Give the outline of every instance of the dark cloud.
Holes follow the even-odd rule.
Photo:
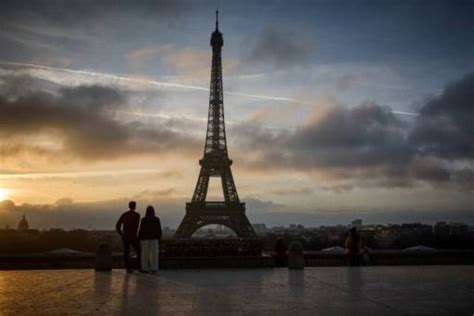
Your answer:
[[[468,191],[474,190],[474,170],[469,168],[460,168],[455,169],[448,166],[444,166],[442,162],[436,161],[428,161],[425,160],[421,161],[415,161],[412,165],[410,171],[412,172],[412,176],[416,179],[445,186],[454,184],[458,189]]]
[[[390,109],[372,104],[366,104],[349,109],[341,107],[332,108],[315,120],[299,127],[294,131],[282,131],[276,132],[268,130],[253,122],[237,127],[238,133],[247,136],[243,139],[251,143],[243,144],[246,148],[261,152],[259,156],[269,164],[293,167],[299,169],[327,167],[331,168],[366,167],[374,167],[378,165],[392,164],[397,165],[409,162],[411,155],[411,151],[405,140],[404,125],[391,113]]]
[[[30,93],[34,90],[39,90],[34,86],[38,87],[41,80],[32,77],[27,75],[21,74],[10,74],[7,76],[0,76],[0,95],[7,96],[11,98],[16,98],[26,93]],[[3,70],[10,71],[9,67],[3,67],[2,71]]]
[[[289,140],[288,146],[298,152],[295,163],[302,165],[338,167],[354,167],[375,166],[381,164],[403,164],[410,160],[410,150],[406,145],[402,123],[392,114],[389,108],[378,106],[374,104],[365,104],[349,109],[340,107],[334,108],[321,119],[304,126],[296,131]]]
[[[85,0],[81,1],[53,0],[34,0],[30,1],[22,0],[17,1],[5,0],[0,3],[0,59],[9,61],[28,62],[44,65],[63,67],[72,66],[89,69],[95,67],[105,68],[114,72],[125,72],[122,57],[131,48],[149,43],[148,37],[154,37],[154,32],[169,32],[169,29],[180,30],[190,21],[188,13],[196,5],[191,1],[145,0],[131,1],[124,0],[102,1]]]
[[[417,179],[434,182],[443,182],[451,180],[452,175],[449,169],[444,167],[439,164],[439,162],[431,159],[419,159],[414,161],[412,165],[412,170],[411,168],[413,174]]]
[[[159,197],[165,197],[170,196],[176,192],[175,188],[168,188],[166,189],[155,189],[157,190],[147,189],[142,191],[137,194],[136,194],[134,198],[139,199],[147,199]]]
[[[303,64],[308,62],[314,52],[312,41],[308,34],[300,31],[293,31],[287,28],[275,27],[268,28],[259,33],[257,37],[247,41],[251,42],[244,47],[248,47],[245,52],[247,61],[253,64],[265,65],[268,64],[279,68]]]
[[[4,0],[2,3],[0,16],[4,24],[8,22],[40,20],[54,25],[67,26],[83,24],[86,21],[94,19],[105,19],[108,15],[127,14],[135,15],[144,18],[170,17],[171,14],[175,18],[182,12],[193,5],[191,1],[142,0],[134,1],[121,0],[107,1],[84,0],[78,1],[56,0],[55,1],[43,0],[35,0],[31,1],[21,0]]]
[[[344,193],[352,190],[356,187],[354,185],[350,184],[334,184],[336,185],[322,186],[321,189],[337,193]]]
[[[450,159],[470,159],[474,158],[474,73],[469,73],[462,79],[451,84],[446,87],[441,95],[429,101],[421,108],[420,113],[411,136],[411,140],[423,155],[432,155]]]
[[[66,157],[75,157],[91,160],[120,158],[126,156],[154,153],[166,154],[172,151],[192,151],[197,148],[198,142],[189,135],[177,132],[168,127],[166,123],[156,124],[133,121],[122,121],[115,119],[112,110],[127,107],[127,94],[109,87],[95,86],[78,86],[80,87],[58,89],[57,93],[29,91],[15,99],[4,95],[0,97],[0,135],[3,139],[0,151],[1,155],[12,155],[19,154],[23,151],[29,151],[38,154],[47,154]],[[45,133],[57,141],[53,146],[42,146],[34,142],[28,141],[28,137],[41,135]]]
[[[473,190],[474,116],[474,74],[470,73],[460,80],[449,85],[440,96],[432,99],[422,106],[419,118],[411,125],[398,119],[389,108],[373,104],[363,104],[352,108],[334,107],[323,113],[317,113],[316,118],[293,130],[276,131],[264,128],[256,122],[249,122],[235,127],[234,133],[242,135],[239,146],[250,153],[244,161],[256,168],[283,168],[307,171],[312,170],[322,171],[336,179],[355,180],[341,187],[328,185],[327,189],[337,192],[351,189],[357,186],[366,187],[412,187],[418,182],[424,182],[439,186],[451,185],[462,190]]]
[[[314,188],[308,187],[302,187],[298,188],[282,189],[277,190],[273,190],[268,193],[270,193],[276,195],[306,195],[311,194],[314,192]]]
[[[420,109],[420,117],[412,124],[398,119],[388,107],[367,103],[351,108],[337,106],[317,113],[304,124],[291,130],[268,129],[254,121],[228,126],[236,141],[231,147],[239,149],[237,153],[240,165],[262,169],[281,169],[306,171],[321,171],[334,179],[345,179],[350,180],[341,187],[328,185],[326,189],[341,192],[357,187],[413,187],[420,181],[439,186],[453,185],[458,189],[473,190],[473,156],[472,125],[474,97],[472,86],[474,74],[469,74],[460,80],[449,85],[441,95],[426,102]],[[174,120],[141,121],[119,120],[113,113],[113,109],[127,109],[130,96],[128,92],[101,86],[82,86],[71,88],[59,88],[52,92],[39,92],[31,88],[28,78],[16,78],[14,82],[19,85],[12,96],[0,95],[0,135],[4,140],[0,147],[0,156],[14,156],[26,152],[39,156],[76,157],[92,161],[104,159],[108,160],[140,154],[176,154],[192,151],[193,155],[198,157],[202,142],[185,132],[195,128],[183,128],[185,122]],[[51,147],[28,141],[28,137],[47,134],[56,140],[55,146]]]

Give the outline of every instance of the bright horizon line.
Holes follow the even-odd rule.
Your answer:
[[[23,178],[40,178],[59,177],[63,178],[76,177],[91,177],[103,175],[128,174],[140,173],[157,172],[163,172],[162,170],[154,168],[150,168],[146,169],[137,169],[115,170],[109,170],[87,171],[63,172],[42,172],[36,173],[32,172],[24,173],[20,173],[0,174],[0,179]]]

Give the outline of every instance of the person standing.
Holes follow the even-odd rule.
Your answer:
[[[345,244],[346,252],[348,263],[351,266],[359,266],[360,264],[361,250],[362,249],[361,244],[361,239],[356,227],[352,227],[349,232],[349,236],[346,239]]]
[[[272,254],[276,266],[279,267],[283,267],[287,266],[288,256],[288,250],[286,245],[283,239],[279,238],[276,243]]]
[[[148,206],[146,210],[146,215],[141,221],[140,228],[138,236],[141,244],[141,271],[147,273],[157,273],[159,266],[159,242],[162,236],[162,232],[160,219],[155,215],[155,211],[152,206]]]
[[[119,219],[116,224],[116,229],[122,238],[123,245],[124,251],[124,257],[125,267],[127,270],[127,272],[134,272],[129,258],[130,252],[130,246],[134,246],[133,247],[137,256],[137,260],[140,266],[140,260],[141,254],[139,241],[137,237],[137,234],[140,221],[140,214],[134,210],[136,210],[136,201],[129,201],[129,210],[121,215]]]

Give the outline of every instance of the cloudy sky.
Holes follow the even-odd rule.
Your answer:
[[[310,226],[345,223],[357,217],[373,223],[450,220],[474,223],[473,207],[474,173],[474,3],[470,1],[296,1],[176,1],[44,1],[2,1],[0,8],[0,201],[0,225],[15,224],[22,213],[26,213],[32,225],[41,228],[54,226],[108,228],[129,199],[137,199],[141,208],[153,202],[168,226],[176,226],[184,214],[184,202],[190,199],[197,179],[206,125],[211,52],[208,42],[214,27],[214,9],[220,9],[220,28],[224,35],[223,60],[225,110],[230,157],[234,160],[233,173],[241,199],[246,202],[250,221],[278,225],[299,222]],[[210,196],[218,200],[222,195],[218,182],[211,182]]]

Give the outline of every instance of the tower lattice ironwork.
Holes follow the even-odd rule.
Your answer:
[[[201,169],[191,202],[186,203],[186,214],[175,234],[175,238],[190,238],[195,231],[204,226],[211,224],[218,224],[226,226],[233,230],[241,238],[256,238],[256,235],[245,213],[245,204],[240,201],[231,171],[232,161],[228,156],[225,127],[223,100],[222,65],[221,50],[224,43],[222,34],[218,27],[218,11],[216,11],[216,27],[211,37],[210,44],[212,48],[212,64],[210,86],[210,93],[208,119],[203,158],[199,160]],[[210,177],[221,177],[224,201],[206,201]]]

